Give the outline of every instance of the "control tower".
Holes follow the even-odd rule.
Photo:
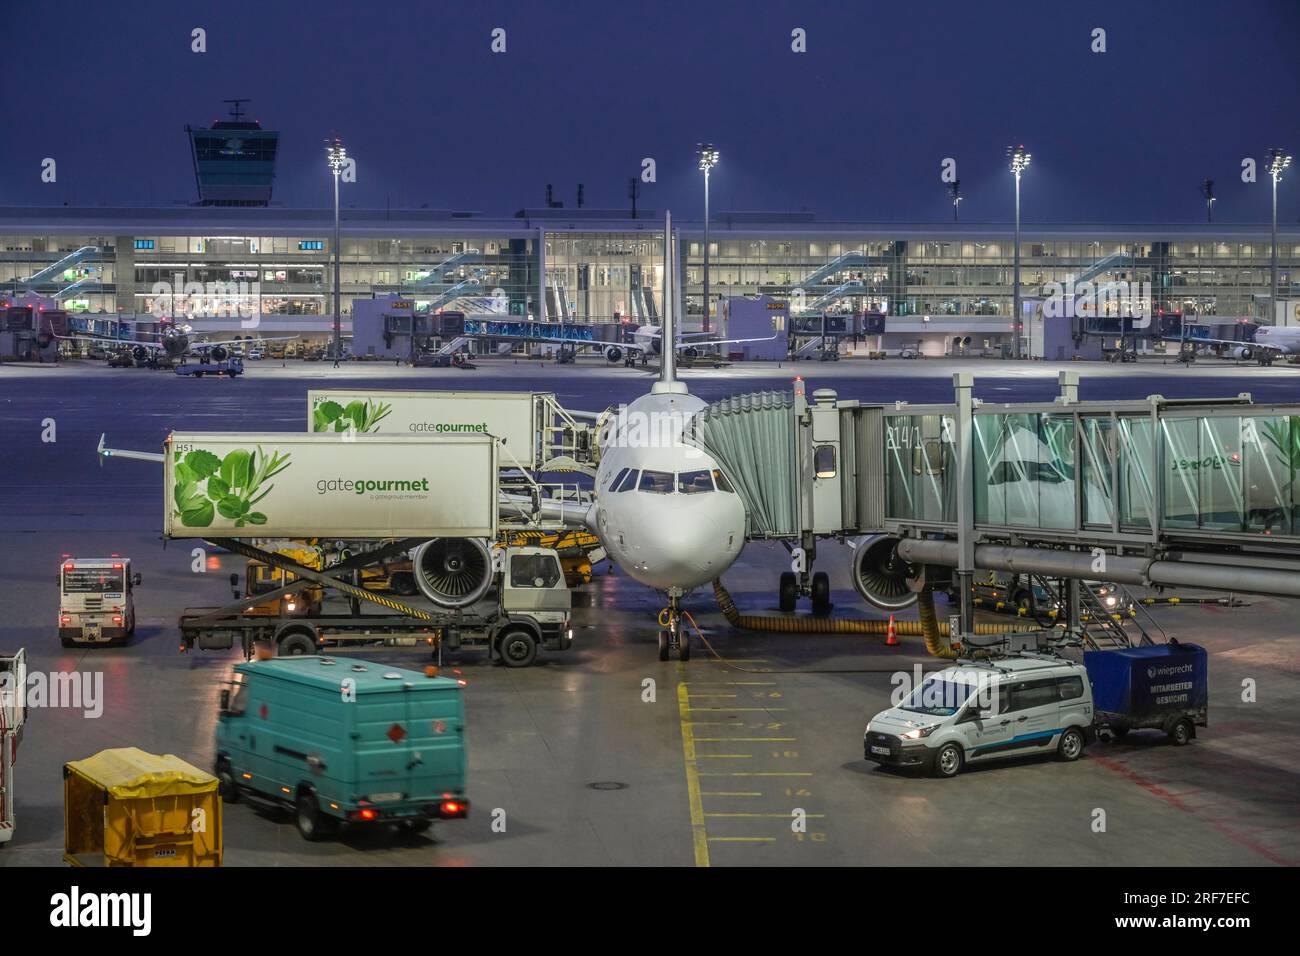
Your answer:
[[[268,206],[271,200],[279,132],[264,130],[259,121],[246,119],[242,107],[248,99],[225,100],[230,106],[230,118],[213,122],[210,128],[185,127],[190,140],[200,206]]]

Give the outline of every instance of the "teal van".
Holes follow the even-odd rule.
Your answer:
[[[232,803],[242,798],[291,806],[300,835],[314,842],[334,830],[338,824],[396,824],[414,831],[426,830],[435,819],[465,818],[469,805],[465,797],[467,765],[462,689],[458,681],[364,660],[304,655],[252,661],[235,665],[231,687],[221,691],[221,709],[217,726],[215,771],[225,801]]]

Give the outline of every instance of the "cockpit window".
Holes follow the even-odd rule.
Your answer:
[[[674,474],[669,472],[645,470],[641,474],[639,485],[639,491],[661,494],[671,494],[674,486]]]
[[[718,490],[729,493],[734,493],[733,487],[720,470],[714,468],[712,475],[714,482]]]
[[[620,477],[621,480],[617,482],[611,487],[611,491],[616,492],[621,492],[631,490],[636,486],[639,473],[636,469],[626,469]]]
[[[627,475],[627,474],[630,469],[626,468],[620,470],[608,486],[610,492],[617,491],[620,484]]]
[[[700,470],[679,473],[677,477],[677,488],[680,493],[687,494],[710,492],[714,491],[714,486],[711,474],[708,470]]]

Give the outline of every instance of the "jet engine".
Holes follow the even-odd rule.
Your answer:
[[[698,350],[693,346],[686,346],[680,350],[683,357],[690,359],[698,358],[699,354]]]
[[[1248,361],[1253,358],[1255,354],[1253,348],[1244,345],[1231,348],[1230,355],[1235,359]]]
[[[605,357],[609,363],[617,363],[623,359],[623,351],[620,347],[611,345],[605,349]]]
[[[413,552],[413,564],[415,580],[420,591],[435,604],[448,608],[459,608],[469,606],[483,597],[492,583],[492,557],[484,540],[475,538],[436,538],[419,545]]]
[[[149,350],[140,345],[136,345],[131,350],[132,357],[138,362],[144,362],[148,360],[149,356]]]
[[[229,356],[229,352],[224,346],[216,345],[209,350],[209,356],[212,361],[219,362],[226,360]]]
[[[851,578],[856,589],[867,602],[884,611],[900,611],[916,602],[918,592],[924,584],[924,568],[909,564],[897,555],[898,538],[886,535],[876,535],[862,539],[854,551],[851,563]]]

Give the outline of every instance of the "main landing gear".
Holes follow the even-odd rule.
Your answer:
[[[660,661],[668,661],[675,652],[679,661],[685,662],[690,660],[690,646],[689,635],[684,627],[683,616],[679,606],[679,597],[669,596],[669,606],[661,611],[659,616],[658,649]]]
[[[808,573],[808,567],[813,556],[812,549],[796,548],[792,550],[792,569],[780,575],[778,589],[778,604],[780,611],[788,613],[794,611],[798,600],[801,596],[809,597],[813,615],[828,615],[833,607],[831,602],[829,577],[826,572]]]

